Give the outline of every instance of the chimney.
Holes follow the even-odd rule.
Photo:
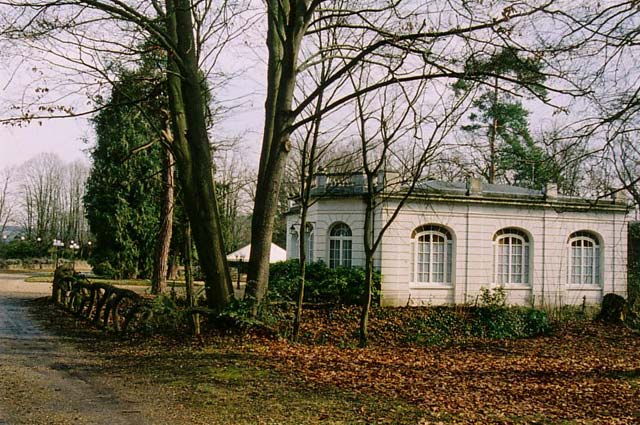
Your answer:
[[[384,189],[385,185],[385,170],[379,170],[377,176],[376,188],[378,191],[382,191]]]
[[[386,173],[385,180],[386,188],[389,190],[396,190],[400,187],[401,181],[401,176],[399,172],[395,171],[387,171]]]
[[[364,176],[362,173],[352,174],[352,182],[355,189],[361,191],[364,187],[365,186],[364,181],[365,181]]]
[[[323,190],[326,188],[327,178],[327,177],[324,173],[320,172],[316,174],[315,179],[315,184],[316,188]]]
[[[620,190],[618,191],[613,193],[612,196],[612,200],[614,204],[620,204],[622,205],[627,204],[628,200],[629,200],[625,190]]]
[[[558,185],[555,183],[547,183],[545,187],[544,194],[546,199],[557,199],[558,197]]]
[[[480,178],[474,177],[469,177],[467,181],[467,195],[478,195],[482,194],[482,181]]]

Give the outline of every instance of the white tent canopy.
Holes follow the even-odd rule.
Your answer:
[[[251,245],[249,244],[227,255],[227,261],[237,261],[248,262],[249,260]],[[270,263],[273,263],[281,261],[285,261],[287,258],[286,250],[273,243],[272,242],[270,252]]]

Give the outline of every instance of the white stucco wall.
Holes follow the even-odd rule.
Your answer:
[[[313,261],[321,260],[328,263],[329,253],[329,231],[332,225],[339,223],[346,223],[352,230],[352,265],[363,267],[365,262],[363,236],[364,238],[364,215],[365,207],[361,200],[348,199],[325,199],[315,203],[311,207],[307,216],[307,222],[313,226],[314,234]],[[297,246],[291,243],[293,237],[289,231],[287,239],[287,252],[288,258],[300,258]],[[287,230],[293,225],[299,235],[299,216],[291,213],[287,218]],[[375,266],[380,270],[380,250],[376,255],[374,261]],[[379,228],[379,214],[374,227]]]
[[[607,210],[593,208],[581,211],[563,211],[544,203],[501,203],[469,200],[465,202],[415,200],[407,203],[388,230],[376,255],[376,265],[382,273],[382,304],[390,306],[450,304],[476,301],[482,287],[491,288],[497,286],[494,280],[494,236],[501,228],[514,227],[522,230],[529,236],[530,252],[530,284],[506,286],[509,303],[524,305],[550,305],[581,304],[584,298],[588,304],[599,303],[605,293],[614,292],[626,297],[627,228],[626,215],[621,207]],[[453,276],[451,285],[435,284],[414,284],[410,282],[411,246],[411,234],[414,229],[425,224],[435,224],[449,229],[453,239]],[[321,199],[311,207],[308,220],[314,227],[314,259],[328,261],[328,230],[333,223],[343,222],[351,227],[353,234],[353,265],[364,265],[363,243],[364,207],[362,200],[354,198]],[[580,230],[592,232],[601,240],[601,284],[576,286],[569,285],[568,257],[569,251],[567,242],[570,234]],[[376,230],[392,214],[396,204],[390,201],[377,212]],[[287,251],[290,258],[298,258],[297,252],[292,252],[289,234]],[[297,215],[289,215],[287,225],[289,229],[298,219]]]

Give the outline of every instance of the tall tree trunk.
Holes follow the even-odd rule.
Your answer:
[[[495,183],[496,175],[496,150],[497,134],[499,126],[496,109],[498,102],[498,80],[496,76],[494,80],[493,93],[493,102],[492,107],[493,111],[492,126],[490,133],[490,137],[489,141],[490,147],[490,160],[489,181],[490,185]]]
[[[196,306],[196,302],[194,289],[192,269],[192,260],[193,256],[192,251],[192,243],[191,228],[188,220],[185,220],[184,229],[184,245],[183,254],[184,260],[185,282],[187,305],[192,308]],[[194,312],[191,316],[191,323],[194,335],[199,336],[200,334],[200,315]]]
[[[151,291],[154,294],[161,294],[167,291],[167,271],[170,245],[172,236],[174,205],[174,189],[173,156],[166,144],[163,148],[163,189],[160,219],[160,227],[156,243]]]
[[[293,342],[298,342],[300,325],[302,320],[304,296],[305,291],[306,269],[306,240],[305,236],[306,220],[308,208],[308,202],[305,202],[302,207],[299,237],[299,262],[300,272],[299,270],[298,294],[295,314],[294,319],[292,338]]]
[[[172,280],[177,280],[178,278],[179,266],[176,254],[174,254],[169,256],[168,263],[167,279]]]
[[[166,0],[167,10],[167,29],[177,47],[179,57],[175,57],[170,53],[168,57],[168,89],[174,136],[173,146],[184,200],[185,210],[193,228],[193,234],[201,265],[205,278],[205,288],[208,306],[212,308],[223,308],[233,299],[233,287],[226,259],[224,244],[214,188],[211,150],[208,139],[202,78],[198,71],[198,66],[195,51],[190,1],[186,0]]]
[[[372,299],[373,277],[373,252],[366,252],[365,277],[365,290],[362,301],[362,308],[360,320],[359,341],[360,347],[366,347],[369,341],[368,326]]]
[[[274,222],[277,211],[280,186],[287,157],[290,150],[289,129],[293,119],[291,111],[297,72],[297,59],[301,43],[311,15],[304,0],[268,0],[268,21],[267,44],[269,53],[267,83],[267,96],[265,104],[265,123],[259,170],[255,204],[252,219],[251,249],[245,296],[252,304],[251,312],[255,317],[267,292],[271,241],[273,236]]]
[[[368,343],[368,324],[372,298],[373,278],[373,256],[375,252],[374,220],[375,198],[373,183],[375,174],[367,173],[367,182],[368,192],[365,196],[365,211],[364,234],[365,268],[365,288],[362,300],[362,306],[360,322],[359,339],[359,346],[366,347]]]

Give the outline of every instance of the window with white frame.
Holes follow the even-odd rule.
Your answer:
[[[600,285],[600,245],[597,237],[590,232],[584,231],[579,231],[571,234],[569,238],[569,260],[570,284],[581,285],[581,284],[592,285]]]
[[[529,239],[526,233],[521,230],[513,228],[505,228],[497,232],[494,236],[494,246],[495,282],[500,285],[517,284],[529,284],[530,280],[529,274],[530,248]]]
[[[331,228],[329,238],[329,268],[344,267],[351,267],[352,261],[352,233],[350,227],[344,223],[336,223]]]
[[[415,283],[423,283],[448,284],[452,283],[453,243],[451,233],[443,227],[435,225],[426,225],[418,228],[413,231],[411,244],[412,248],[411,265],[411,281]]]

